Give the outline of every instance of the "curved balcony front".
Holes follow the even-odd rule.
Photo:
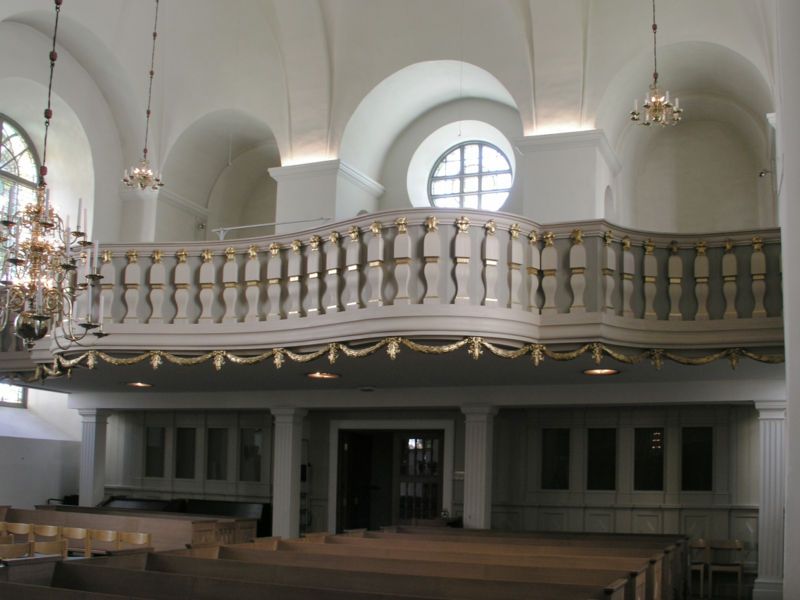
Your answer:
[[[100,297],[91,300],[102,305],[104,338],[89,337],[63,351],[53,342],[46,351],[40,343],[33,359],[46,363],[56,353],[66,358],[86,352],[86,347],[115,355],[159,351],[190,355],[220,350],[246,355],[274,348],[309,351],[334,343],[356,344],[396,337],[440,343],[474,337],[507,349],[536,343],[557,350],[594,342],[616,348],[680,350],[751,349],[782,346],[780,238],[776,229],[708,235],[667,235],[623,229],[599,220],[543,226],[513,215],[465,211],[411,209],[374,214],[298,233],[224,242],[118,245],[104,245]],[[86,313],[88,294],[78,299],[78,314]]]

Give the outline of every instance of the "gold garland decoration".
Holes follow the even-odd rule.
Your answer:
[[[786,359],[782,353],[770,354],[758,353],[741,348],[728,348],[700,356],[686,355],[663,349],[648,349],[628,354],[598,342],[586,343],[571,351],[555,351],[535,342],[513,349],[505,349],[480,337],[467,337],[452,343],[436,345],[420,343],[404,337],[387,337],[365,347],[356,347],[333,341],[317,351],[298,352],[285,348],[274,348],[255,355],[238,355],[225,350],[216,350],[197,355],[183,356],[162,350],[151,350],[138,355],[117,357],[103,351],[91,350],[71,358],[57,356],[52,365],[38,365],[34,373],[11,373],[8,378],[30,382],[71,374],[72,369],[79,367],[94,369],[102,362],[115,366],[129,366],[148,361],[154,370],[167,363],[179,366],[193,366],[211,362],[218,372],[228,363],[236,365],[257,365],[271,359],[275,368],[280,368],[288,361],[304,364],[326,356],[330,364],[334,364],[341,356],[348,358],[364,358],[384,349],[391,360],[396,360],[403,347],[413,352],[430,355],[444,355],[466,348],[470,357],[477,361],[485,351],[500,358],[513,359],[529,356],[533,365],[538,366],[546,359],[562,362],[574,360],[588,353],[598,366],[605,356],[623,364],[634,365],[648,360],[659,371],[667,360],[681,365],[694,366],[706,365],[727,358],[734,370],[742,358],[769,364],[781,364]]]

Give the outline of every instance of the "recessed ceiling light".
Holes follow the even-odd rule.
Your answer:
[[[620,372],[619,370],[608,368],[594,368],[590,369],[583,370],[583,374],[590,376],[607,376],[619,374]]]
[[[306,374],[307,378],[318,380],[323,380],[338,379],[341,375],[337,373],[317,371],[315,372],[311,372]]]
[[[133,382],[127,382],[126,385],[130,387],[137,388],[148,388],[153,387],[153,384],[145,382],[137,381]]]

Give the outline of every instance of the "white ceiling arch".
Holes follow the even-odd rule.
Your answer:
[[[390,75],[373,88],[362,100],[348,122],[343,134],[339,154],[341,160],[375,179],[379,176],[383,160],[393,141],[411,122],[436,106],[462,98],[480,98],[506,105],[516,110],[517,106],[511,94],[495,76],[480,67],[460,61],[450,60],[436,60],[412,64]]]

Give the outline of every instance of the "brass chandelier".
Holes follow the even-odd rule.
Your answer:
[[[151,104],[153,80],[155,73],[154,69],[157,33],[159,0],[155,0],[155,12],[154,29],[152,35],[151,63],[149,73],[149,82],[146,113],[146,123],[142,158],[137,165],[125,170],[122,180],[126,187],[133,189],[156,191],[164,185],[161,178],[161,173],[153,170],[149,164],[148,155],[148,141],[151,112]]]
[[[638,99],[634,99],[633,109],[630,113],[630,119],[645,126],[656,124],[662,126],[675,126],[681,121],[683,111],[680,107],[678,98],[674,98],[674,104],[670,99],[669,90],[662,90],[658,82],[659,75],[657,65],[657,29],[655,5],[655,0],[653,0],[652,7],[653,21],[652,25],[653,39],[653,55],[654,61],[653,78],[647,93],[644,98],[643,108],[643,114],[639,112]]]
[[[92,254],[92,244],[86,236],[86,212],[81,216],[80,204],[74,231],[70,229],[68,216],[65,222],[51,205],[46,180],[48,131],[53,114],[51,99],[54,69],[57,58],[56,43],[60,11],[63,0],[55,0],[55,23],[50,54],[50,69],[42,159],[34,202],[21,207],[15,206],[11,195],[0,220],[0,250],[3,256],[0,277],[0,329],[5,329],[13,319],[14,331],[28,350],[38,340],[54,329],[53,338],[59,345],[65,341],[77,343],[93,330],[96,336],[104,335],[101,324],[92,319],[93,291],[101,277],[97,272],[98,243],[94,243],[94,259],[89,258]],[[79,323],[76,317],[76,302],[87,294],[86,315]],[[78,267],[87,267],[91,261],[94,269],[85,268],[85,282],[78,282]]]

